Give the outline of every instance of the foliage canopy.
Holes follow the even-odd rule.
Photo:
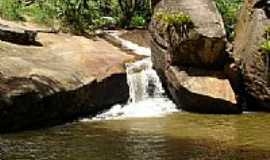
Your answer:
[[[60,26],[62,30],[71,31],[77,33],[82,33],[95,30],[97,28],[102,27],[107,24],[111,25],[110,21],[105,17],[109,17],[113,19],[116,26],[130,28],[128,27],[146,26],[150,20],[151,16],[151,9],[149,0],[0,0],[0,17],[11,20],[28,20],[47,25],[54,27],[56,26]]]
[[[110,17],[114,18],[117,27],[129,28],[132,27],[146,27],[151,19],[151,0],[0,0],[0,17],[11,20],[29,20],[51,26],[60,26],[64,30],[81,33],[81,32],[90,31],[108,24],[111,25],[105,17]],[[217,7],[221,13],[224,20],[226,30],[228,34],[228,38],[232,40],[234,36],[234,28],[236,21],[237,14],[244,0],[215,0]],[[190,19],[182,15],[173,15],[174,17],[168,15],[164,17],[166,21],[174,22],[181,21],[187,21]]]

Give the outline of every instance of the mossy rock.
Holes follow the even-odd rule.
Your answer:
[[[172,13],[164,11],[163,12],[159,12],[155,15],[155,19],[158,21],[162,21],[168,24],[169,25],[193,25],[193,24],[192,20],[190,16],[185,14],[182,12],[178,12]]]

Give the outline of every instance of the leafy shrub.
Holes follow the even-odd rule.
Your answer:
[[[264,75],[265,75],[265,79],[269,80],[269,75],[268,77],[269,73],[270,59],[270,40],[266,40],[260,47],[262,51],[263,55],[262,53],[262,57],[263,57],[266,64],[266,67]]]
[[[110,29],[114,29],[117,25],[117,21],[118,22],[115,18],[111,17],[102,17],[98,19],[97,19],[94,21],[96,28]]]
[[[42,0],[44,1],[39,1],[28,7],[24,7],[24,14],[25,14],[32,18],[30,19],[33,20],[35,22],[43,24],[50,26],[54,26],[57,20],[57,10],[56,5],[55,7],[56,1],[54,0]]]
[[[136,7],[134,15],[136,16],[140,16],[144,18],[146,22],[145,25],[146,25],[151,21],[152,11],[151,4],[151,0],[144,0],[142,1],[138,0],[137,3],[137,7]]]
[[[167,12],[160,12],[156,14],[155,18],[157,21],[161,21],[164,22],[169,25],[179,26],[180,25],[185,25],[189,27],[193,27],[193,23],[191,18],[190,16],[185,14],[182,12],[173,13]]]
[[[174,12],[174,13],[166,11],[161,11],[163,12],[159,12],[154,16],[155,20],[160,22],[159,32],[163,34],[168,36],[170,44],[173,46],[175,44],[179,46],[183,39],[188,38],[190,30],[194,28],[195,27],[190,16],[185,14],[182,12]],[[174,38],[174,35],[178,35],[180,37],[178,38]],[[176,34],[171,34],[172,31],[178,33]]]
[[[31,19],[32,20],[38,23],[45,24],[50,26],[54,26],[55,23],[60,23],[61,25],[61,29],[65,31],[70,31],[74,33],[79,34],[86,32],[86,30],[90,30],[95,27],[91,26],[94,24],[93,15],[94,14],[96,13],[94,8],[91,8],[93,4],[89,0],[85,1],[79,0],[39,0],[41,1],[37,1],[30,6],[24,9],[26,13]]]
[[[224,21],[225,27],[227,34],[227,36],[229,40],[233,40],[234,36],[235,36],[234,31],[235,25],[237,20],[237,16],[240,9],[242,5],[244,0],[215,0],[216,2],[217,7],[220,12],[222,16]]]
[[[58,0],[57,7],[58,12],[58,16],[63,24],[62,26],[68,26],[69,29],[73,32],[80,34],[85,32],[88,30],[93,30],[95,27],[94,20],[101,16],[100,15],[99,9],[95,1],[85,0],[87,1],[77,0]]]
[[[60,25],[61,29],[65,31],[70,31],[79,34],[84,33],[95,30],[100,27],[116,25],[113,23],[101,17],[113,17],[116,21],[117,25],[124,24],[120,26],[129,27],[131,23],[131,25],[137,26],[141,26],[146,25],[151,18],[149,6],[149,0],[37,0],[30,3],[26,3],[29,5],[23,5],[29,0],[0,0],[0,17],[7,19],[14,20],[21,20],[24,18],[28,20],[47,25],[54,27],[56,25]]]
[[[264,53],[270,54],[270,40],[266,40],[266,41],[262,43],[261,48]]]
[[[122,12],[122,16],[121,21],[122,27],[134,27],[135,24],[134,23],[139,22],[139,23],[143,21],[142,20],[142,18],[146,21],[147,22],[143,24],[146,25],[151,19],[151,5],[150,0],[118,0],[118,4],[120,7]],[[133,25],[131,23],[133,19]],[[139,17],[143,17],[141,18],[137,18]],[[135,17],[135,19],[132,18]],[[134,22],[135,21],[137,22]]]
[[[267,75],[269,75],[270,59],[270,27],[268,27],[265,29],[265,33],[264,35],[265,41],[261,44],[260,48],[262,52],[262,55],[264,59],[266,64],[265,75],[265,79],[269,80],[269,76]]]
[[[270,39],[270,27],[267,27],[265,30],[265,39]]]
[[[144,17],[140,16],[134,16],[133,18],[132,16],[131,25],[130,23],[131,27],[144,27],[146,25],[146,21]]]
[[[18,0],[0,0],[0,16],[6,19],[11,20],[23,20],[23,17],[21,15],[22,11],[22,7],[23,7],[20,1]]]
[[[261,45],[260,48],[264,53],[269,54],[270,54],[270,27],[267,27],[265,30],[264,36],[265,40]]]

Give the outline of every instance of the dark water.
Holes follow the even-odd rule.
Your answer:
[[[213,160],[266,160],[270,159],[270,114],[265,114],[261,113],[232,116],[199,115],[184,113],[177,113],[164,118],[146,119],[139,119],[104,121],[80,122],[37,131],[29,131],[21,133],[0,135],[0,159],[7,160]]]

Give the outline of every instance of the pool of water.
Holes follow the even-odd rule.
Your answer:
[[[213,160],[241,160],[265,160],[270,159],[270,114],[258,113],[225,116],[219,115],[200,115],[181,112],[183,113],[174,113],[165,117],[153,118],[143,118],[119,120],[90,121],[76,122],[52,128],[9,134],[0,135],[0,159],[7,160],[91,160]]]

